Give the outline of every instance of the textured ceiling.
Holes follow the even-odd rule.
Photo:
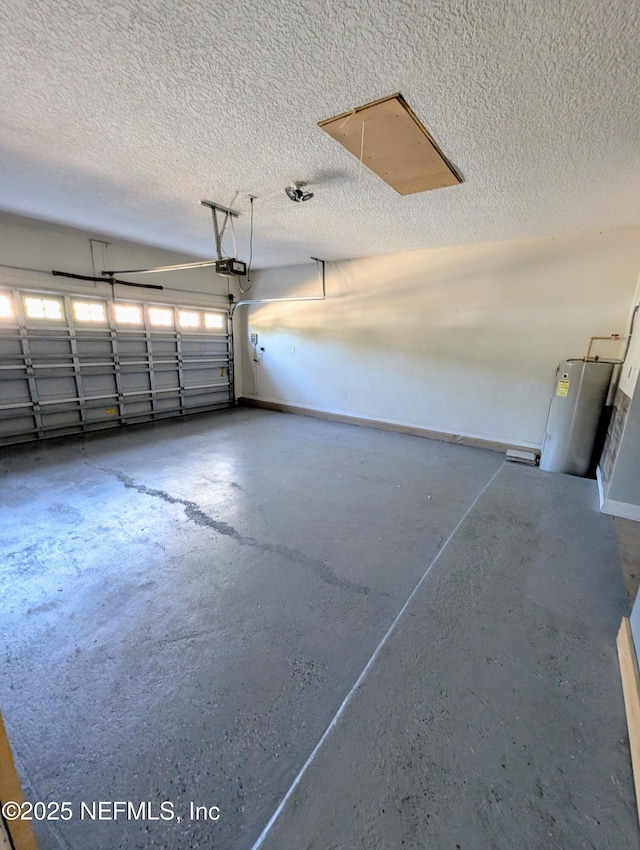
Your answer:
[[[206,197],[227,205],[239,189],[238,253],[247,259],[249,193],[256,194],[254,265],[264,267],[302,262],[312,255],[330,259],[640,223],[640,4],[624,0],[450,0],[231,0],[221,3],[204,0],[8,0],[0,13],[0,208],[199,255],[213,255],[211,220],[198,201]],[[463,185],[401,198],[317,127],[317,121],[399,90],[463,177]],[[293,180],[307,180],[316,198],[302,205],[289,202],[282,189]]]

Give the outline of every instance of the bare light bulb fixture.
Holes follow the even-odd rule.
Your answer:
[[[306,201],[314,197],[314,193],[302,190],[306,183],[296,181],[290,186],[285,187],[285,191],[290,200],[297,202],[301,202]]]

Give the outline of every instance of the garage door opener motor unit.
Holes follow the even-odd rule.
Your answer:
[[[239,217],[237,212],[210,201],[201,201],[201,204],[211,209],[216,247],[217,258],[215,263],[216,273],[225,276],[246,276],[247,270],[246,263],[233,257],[223,257],[222,252],[221,239],[227,224],[230,220],[234,245],[234,254],[236,253],[235,238],[235,233],[233,225],[233,219]],[[218,220],[218,212],[223,213],[225,217],[221,229]]]

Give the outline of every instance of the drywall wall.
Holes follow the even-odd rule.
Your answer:
[[[247,355],[242,373],[241,394],[251,398],[532,448],[541,447],[556,366],[563,358],[583,356],[590,336],[624,333],[640,264],[640,227],[391,255],[326,264],[327,301],[251,305],[243,334]],[[254,276],[254,297],[287,297],[316,294],[321,290],[316,264],[257,272]],[[605,343],[596,353],[617,357],[619,347]],[[257,350],[247,342],[251,332],[259,334]]]
[[[601,511],[612,515],[640,521],[640,394],[637,390],[637,380],[640,367],[640,318],[634,322],[634,331],[624,363],[621,368],[619,383],[615,397],[613,413],[598,471]],[[630,325],[636,305],[640,302],[640,279],[634,294],[629,317]]]
[[[640,369],[640,309],[634,323],[634,333],[630,342],[624,366],[622,368],[619,383],[619,388],[628,395],[631,399],[634,394],[638,376]],[[633,298],[628,320],[627,328],[629,328],[633,319],[633,314],[636,306],[640,305],[640,279],[639,277]]]
[[[203,259],[134,243],[111,239],[106,236],[11,214],[0,213],[0,284],[20,287],[91,293],[95,295],[110,293],[108,284],[77,281],[51,276],[50,271],[55,269],[82,275],[99,276],[103,269],[140,268],[197,261]],[[150,275],[120,275],[123,279],[146,284],[159,284],[165,288],[161,291],[116,287],[116,293],[120,298],[131,299],[144,295],[147,300],[178,302],[205,305],[227,303],[228,282],[209,268]],[[212,248],[210,257],[216,255],[212,233]]]
[[[625,420],[623,432],[618,447],[611,477],[606,490],[606,498],[612,502],[624,504],[635,507],[634,515],[630,518],[640,519],[640,396],[637,392],[631,400],[628,413]]]

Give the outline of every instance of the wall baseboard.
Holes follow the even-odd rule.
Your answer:
[[[605,499],[600,509],[602,513],[617,517],[640,522],[640,506],[624,502],[609,499]]]
[[[596,470],[596,478],[598,489],[600,510],[602,511],[602,508],[605,501],[604,486],[602,478],[601,470],[599,465],[597,465]]]
[[[520,451],[537,451],[540,447],[499,442],[471,436],[455,434],[396,423],[337,413],[320,409],[259,398],[252,396],[240,396],[237,400],[239,405],[277,411],[314,418],[388,431],[395,432],[479,448],[483,448],[495,451],[505,452],[509,449]]]
[[[600,506],[600,511],[608,515],[621,518],[640,522],[640,506],[607,498],[605,495],[599,465],[596,470],[596,475],[598,486]]]

